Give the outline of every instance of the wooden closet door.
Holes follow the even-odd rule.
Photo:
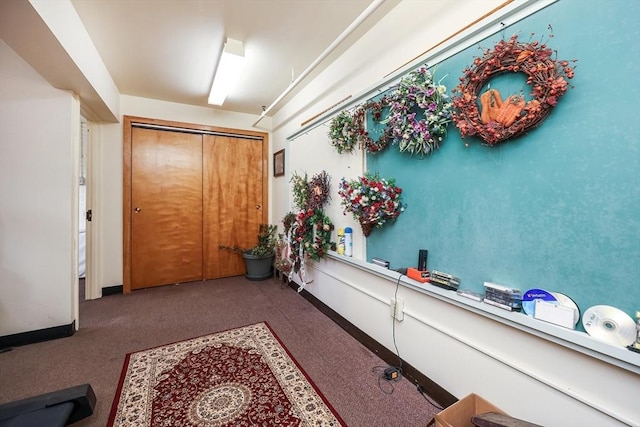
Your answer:
[[[220,278],[245,274],[244,262],[241,255],[235,254],[227,250],[219,249],[219,245],[236,245],[243,248],[249,248],[256,244],[259,225],[266,221],[266,207],[263,207],[263,187],[264,169],[263,140],[224,136],[205,135],[203,142],[203,165],[204,247],[204,279]]]
[[[131,195],[131,288],[134,289],[199,280],[203,279],[202,202],[202,135],[160,130],[132,128]]]

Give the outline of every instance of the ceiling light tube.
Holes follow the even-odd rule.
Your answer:
[[[242,42],[233,39],[227,38],[222,54],[220,58],[213,82],[208,100],[208,103],[214,105],[222,105],[228,93],[232,90],[240,75],[240,72],[244,64],[244,50]]]

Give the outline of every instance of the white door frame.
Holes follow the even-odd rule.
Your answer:
[[[93,215],[91,221],[87,221],[86,226],[85,285],[85,299],[96,299],[102,297],[102,288],[99,286],[97,278],[101,276],[98,273],[100,269],[99,256],[99,252],[97,242],[93,237],[99,228],[100,215]],[[100,126],[93,126],[93,122],[87,121],[87,140],[86,163],[87,167],[86,186],[86,210],[90,210],[94,213],[99,211],[99,196],[98,181],[99,174],[95,167],[101,163],[93,160],[98,151],[94,149],[94,145],[98,140],[98,135],[94,134],[99,131]]]

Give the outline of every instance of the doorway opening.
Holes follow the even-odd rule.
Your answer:
[[[78,267],[79,289],[79,301],[84,301],[86,293],[85,285],[86,287],[87,253],[87,215],[87,211],[88,159],[88,124],[85,118],[81,116],[80,125],[79,174],[79,189],[78,206],[79,212],[78,216],[79,222],[78,253]]]

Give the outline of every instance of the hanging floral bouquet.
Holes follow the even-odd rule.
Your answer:
[[[388,221],[393,221],[404,211],[405,205],[401,203],[401,197],[402,189],[396,186],[394,180],[381,178],[377,175],[367,174],[349,182],[343,177],[340,182],[338,193],[342,199],[341,204],[344,208],[344,214],[350,212],[360,222],[364,236],[368,236],[374,228],[380,228]]]
[[[437,148],[446,135],[448,125],[452,119],[452,101],[446,92],[447,88],[443,85],[434,83],[432,75],[424,65],[401,79],[391,96],[389,117],[386,121],[391,133],[391,142],[399,147],[400,151],[414,154],[427,155]]]
[[[303,175],[299,175],[295,172],[293,172],[290,181],[292,185],[292,191],[293,201],[294,205],[301,209],[306,209],[309,199],[310,195],[308,177],[306,173]]]

